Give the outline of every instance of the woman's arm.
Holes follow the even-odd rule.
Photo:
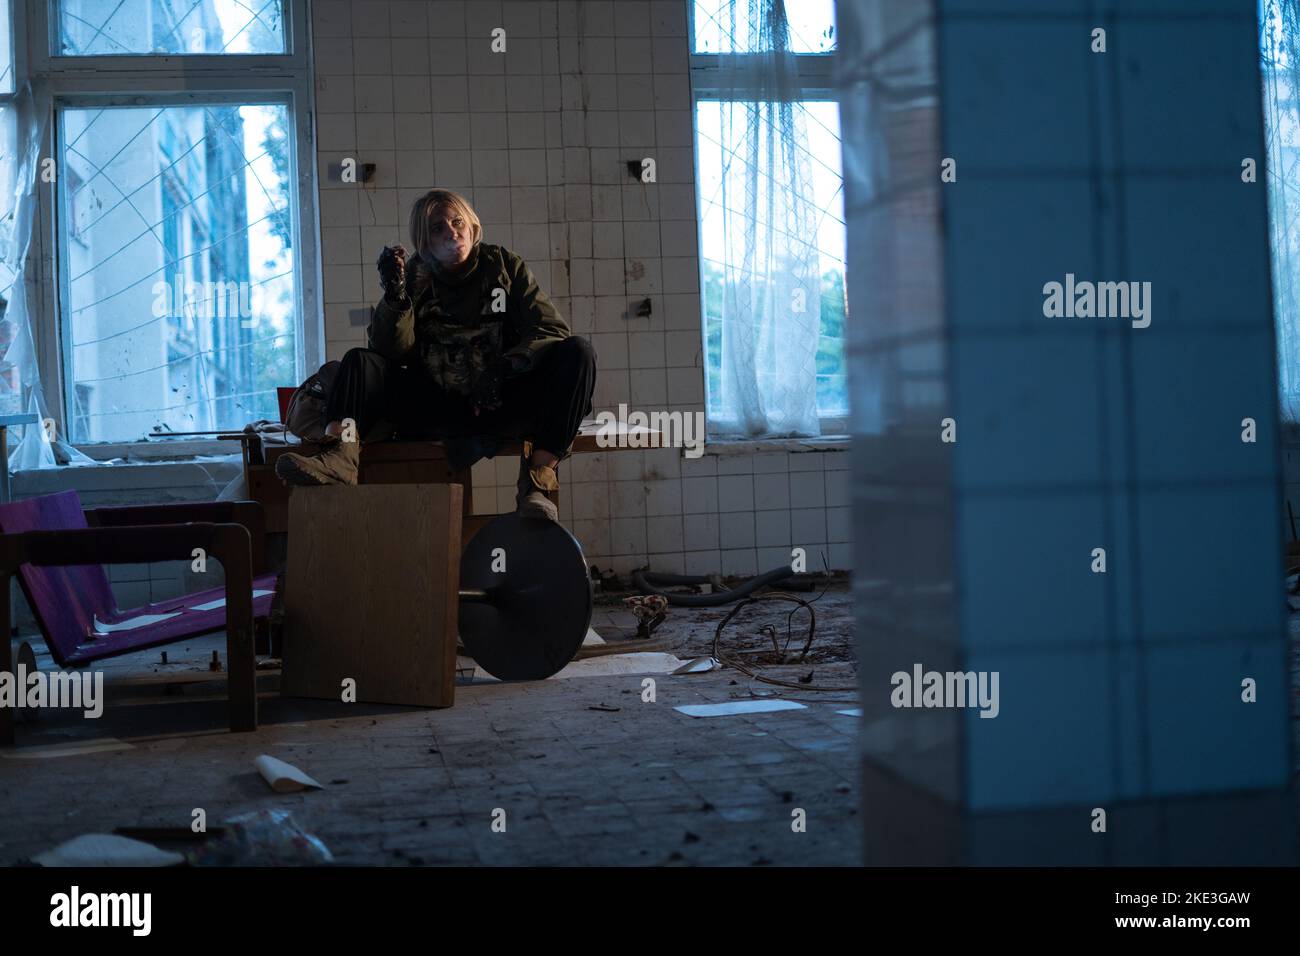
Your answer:
[[[415,353],[414,309],[409,299],[403,303],[392,304],[385,297],[373,308],[371,321],[367,329],[368,346],[393,361],[406,362],[412,359]]]
[[[511,281],[509,317],[516,343],[504,354],[516,372],[526,371],[533,366],[540,351],[548,345],[569,337],[572,332],[547,295],[540,287],[535,276],[521,257],[508,250],[503,250],[504,265]]]
[[[372,318],[367,330],[367,337],[370,348],[395,361],[402,362],[412,357],[415,350],[414,309],[407,290],[406,277],[406,249],[399,244],[394,247],[385,247],[377,262],[383,294],[382,301],[372,310]]]

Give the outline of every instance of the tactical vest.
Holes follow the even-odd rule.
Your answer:
[[[427,374],[445,391],[468,395],[481,372],[515,344],[507,322],[508,310],[492,312],[494,290],[501,287],[505,292],[505,301],[509,301],[510,281],[499,246],[480,243],[476,268],[477,278],[460,287],[447,287],[444,292],[447,298],[460,301],[454,311],[445,307],[440,297],[436,277],[414,300],[414,329],[417,353]]]

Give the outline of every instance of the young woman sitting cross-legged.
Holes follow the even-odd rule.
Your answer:
[[[521,257],[503,247],[483,242],[481,222],[467,202],[456,193],[435,188],[415,202],[409,219],[414,256],[401,245],[385,248],[377,261],[384,298],[374,308],[368,331],[369,348],[354,348],[345,354],[327,403],[326,447],[316,455],[283,454],[276,462],[276,475],[294,485],[356,484],[360,446],[382,422],[392,426],[402,438],[436,437],[474,440],[481,436],[524,436],[516,502],[520,514],[556,520],[556,509],[545,493],[558,489],[557,463],[568,454],[583,417],[592,410],[596,357],[587,339],[573,335]]]

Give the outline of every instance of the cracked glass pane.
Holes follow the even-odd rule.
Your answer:
[[[95,0],[58,0],[54,56],[284,54],[285,50],[284,0]]]
[[[73,442],[128,441],[156,433],[234,429],[259,418],[278,420],[275,387],[297,384],[297,298],[289,108],[279,104],[215,104],[203,106],[64,108],[59,111],[60,308],[70,366],[70,429]]]
[[[773,38],[760,36],[759,3],[766,4],[771,0],[693,0],[692,52],[703,54],[747,53],[755,50],[773,48]],[[785,0],[785,10],[789,33],[788,42],[776,43],[777,47],[795,53],[830,53],[836,49],[834,0]]]

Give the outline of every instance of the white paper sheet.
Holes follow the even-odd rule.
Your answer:
[[[681,666],[682,661],[672,654],[661,652],[634,652],[623,654],[600,655],[572,661],[549,679],[563,679],[617,675],[666,674]],[[475,675],[475,683],[494,682],[499,680],[482,669],[478,669]],[[458,669],[462,666],[460,661],[469,659],[458,658]],[[470,660],[466,666],[473,668],[474,664]]]
[[[293,792],[309,788],[323,789],[321,784],[295,766],[266,754],[254,759],[254,766],[272,788],[279,793]]]
[[[224,597],[219,599],[189,608],[190,611],[208,611],[225,607],[226,600]],[[253,599],[273,593],[271,590],[253,590],[252,595]]]
[[[176,616],[182,612],[176,612],[140,615],[115,623],[108,623],[95,619],[94,623],[95,633],[103,635],[121,631],[134,629],[156,623]]]
[[[675,707],[676,711],[697,718],[769,712],[798,709],[806,709],[805,705],[794,701],[782,700],[745,700],[711,704],[684,705]]]
[[[572,661],[551,678],[562,679],[613,675],[669,674],[683,663],[674,655],[662,652],[635,652],[625,654],[603,655]]]

